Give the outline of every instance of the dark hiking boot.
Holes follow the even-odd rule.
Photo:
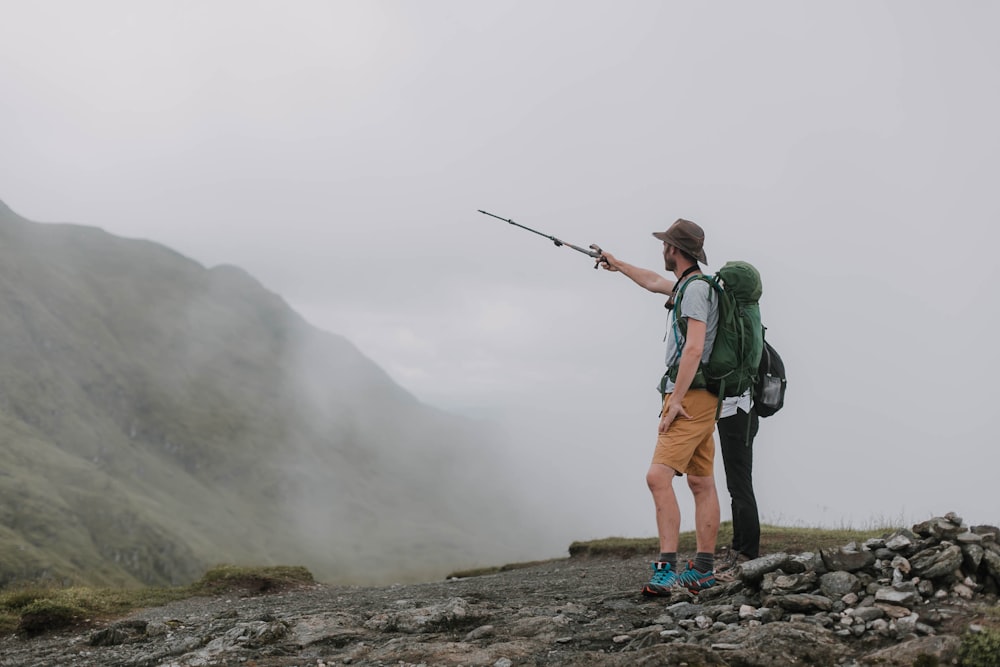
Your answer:
[[[715,572],[715,577],[717,582],[727,583],[739,579],[742,571],[742,565],[752,559],[748,556],[740,552],[733,550],[729,550],[724,558]]]

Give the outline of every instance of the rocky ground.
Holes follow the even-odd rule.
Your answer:
[[[476,577],[423,584],[370,588],[317,585],[267,595],[241,594],[194,598],[134,613],[126,618],[36,637],[11,636],[0,639],[0,667],[113,666],[128,667],[234,665],[269,667],[353,665],[427,665],[512,667],[516,665],[724,665],[743,667],[773,665],[955,665],[964,632],[991,633],[1000,623],[1000,528],[963,526],[960,518],[948,515],[864,544],[801,554],[770,554],[745,565],[738,580],[701,593],[696,599],[682,593],[670,599],[647,599],[638,594],[650,571],[647,558],[574,558]]]

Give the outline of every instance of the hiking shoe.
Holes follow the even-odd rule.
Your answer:
[[[716,574],[727,571],[736,565],[736,562],[740,554],[730,547],[731,548],[724,548],[724,554],[721,558],[717,558],[715,570]]]
[[[700,591],[711,587],[715,585],[716,581],[713,571],[703,572],[696,570],[693,565],[693,561],[689,561],[687,569],[677,577],[676,585],[685,589],[692,594],[696,594]]]
[[[742,571],[742,565],[752,559],[743,553],[730,550],[720,565],[715,571],[715,577],[717,582],[729,583],[740,578]]]
[[[643,586],[641,594],[652,597],[669,596],[674,586],[678,579],[678,574],[671,566],[669,562],[655,561],[651,563],[653,573],[649,582]]]

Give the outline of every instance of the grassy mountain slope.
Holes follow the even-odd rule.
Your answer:
[[[421,405],[344,338],[315,329],[242,270],[232,267],[206,268],[156,243],[118,238],[95,228],[28,222],[0,203],[0,554],[0,584],[42,577],[104,585],[186,583],[216,562],[305,564],[322,579],[379,582],[435,576],[482,558],[516,558],[509,545],[527,539],[512,498],[502,492],[503,467],[490,453],[498,450],[480,426]]]

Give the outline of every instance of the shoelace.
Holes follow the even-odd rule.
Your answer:
[[[670,568],[664,567],[662,568],[655,568],[653,575],[651,579],[651,583],[657,585],[666,585],[670,583],[672,579],[672,575],[676,576],[676,573]]]
[[[729,549],[726,553],[725,557],[722,560],[717,570],[722,571],[735,567],[738,562],[738,554],[735,550]]]

